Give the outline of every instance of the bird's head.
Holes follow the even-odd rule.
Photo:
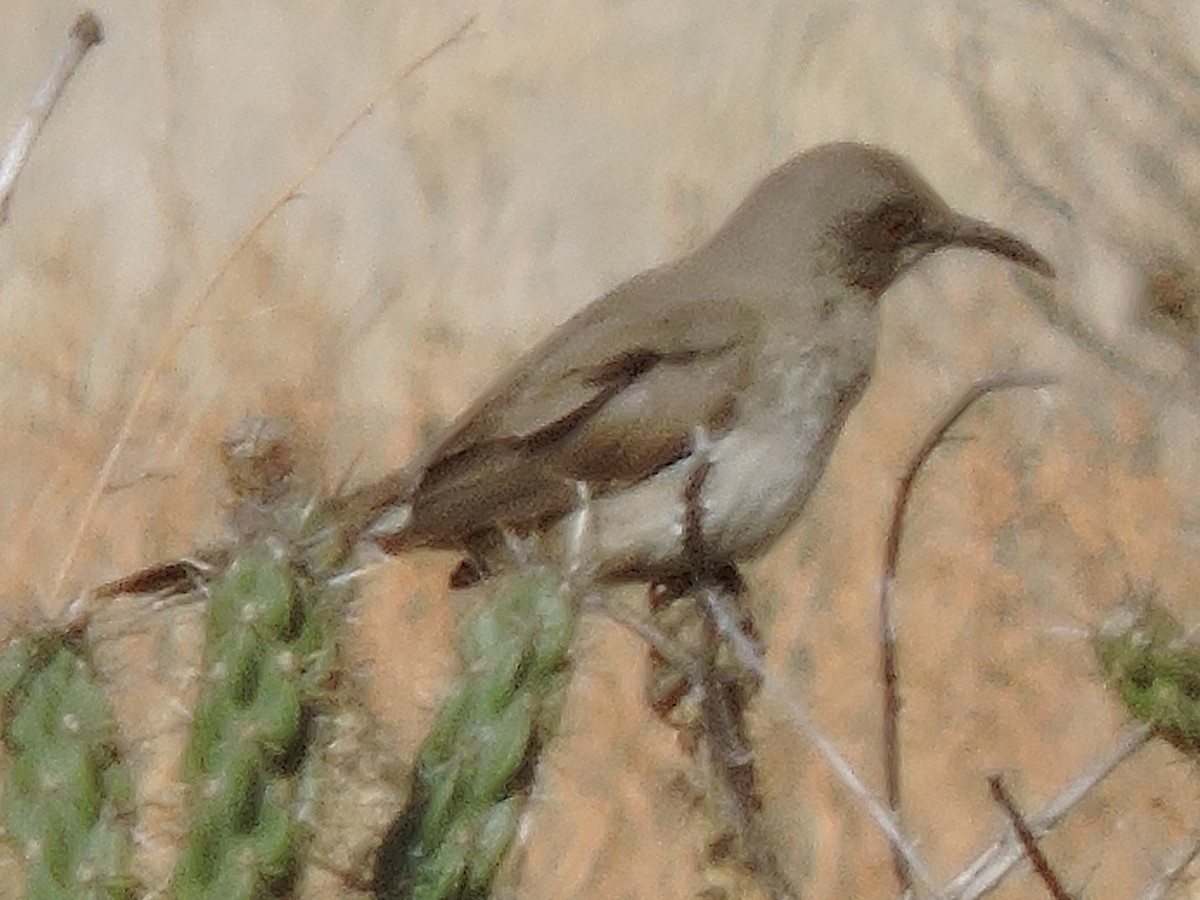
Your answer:
[[[955,212],[905,160],[887,150],[856,143],[826,144],[799,154],[767,177],[738,208],[712,242],[714,251],[739,257],[743,270],[770,273],[791,280],[829,277],[875,296],[882,294],[897,277],[929,253],[948,247],[970,247],[999,255],[1050,278],[1055,274],[1052,265],[1027,243],[1005,230]]]

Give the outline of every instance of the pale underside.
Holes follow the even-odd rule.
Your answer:
[[[580,313],[573,322],[523,358],[459,419],[449,436],[420,461],[396,511],[380,520],[371,533],[391,553],[419,545],[462,550],[474,558],[483,573],[511,565],[515,550],[602,579],[670,578],[683,574],[685,520],[697,516],[705,555],[730,564],[758,555],[796,518],[824,469],[841,426],[869,380],[874,351],[874,299],[843,293],[836,304],[811,303],[795,295],[737,300],[701,272],[694,281],[686,268],[678,266],[641,275]],[[702,463],[706,469],[696,497],[685,501],[689,481]]]

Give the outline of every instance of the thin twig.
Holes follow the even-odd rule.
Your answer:
[[[1001,776],[997,774],[989,777],[988,781],[992,796],[1004,811],[1036,873],[1054,900],[1073,900],[1072,896],[1065,890],[1045,855],[1037,843],[1037,839],[1033,833],[1005,787]]]
[[[712,617],[706,615],[703,619],[701,661],[703,672],[700,696],[700,721],[708,752],[708,764],[716,777],[715,806],[724,824],[733,826],[733,855],[751,871],[770,900],[792,900],[801,896],[784,871],[761,819],[761,804],[754,754],[749,741],[746,713],[749,698],[743,674],[732,677],[718,673],[717,660],[723,637]],[[734,610],[740,633],[746,633],[741,623],[744,612],[739,606],[738,590],[726,583],[709,589],[720,594],[727,609]]]
[[[669,636],[651,622],[619,601],[611,599],[601,592],[586,595],[582,604],[585,609],[592,609],[609,618],[639,637],[673,667],[684,673],[689,680],[699,682],[703,675],[699,662],[686,652]]]
[[[1031,832],[1039,838],[1050,830],[1122,762],[1145,744],[1150,735],[1150,726],[1138,725],[1129,728],[1115,745],[1063,788],[1040,812],[1026,820]],[[956,900],[974,900],[995,888],[1007,873],[1024,856],[1024,850],[1011,828],[947,884],[944,896]]]
[[[86,10],[77,16],[48,76],[34,96],[24,120],[16,130],[0,163],[0,226],[7,221],[11,197],[19,175],[28,160],[31,150],[67,84],[90,49],[104,41],[104,31],[101,21],[92,11]]]
[[[894,607],[895,583],[906,515],[915,482],[921,470],[948,433],[977,402],[992,393],[1018,388],[1045,388],[1058,380],[1047,374],[995,376],[978,381],[963,394],[955,405],[945,412],[930,430],[911,458],[897,485],[885,548],[879,594],[879,611],[883,709],[883,760],[888,805],[899,822],[902,802],[899,733],[900,700],[897,655],[897,632]],[[893,866],[902,893],[912,887],[911,877],[902,854],[893,846]]]
[[[733,825],[737,856],[747,865],[771,900],[797,897],[798,893],[787,877],[760,823],[761,802],[756,788],[756,773],[745,720],[746,697],[741,686],[717,676],[715,665],[724,630],[712,610],[719,605],[728,615],[738,633],[747,640],[740,609],[731,614],[745,587],[736,568],[714,565],[703,536],[704,508],[701,495],[712,468],[711,442],[704,428],[696,428],[693,450],[694,463],[684,488],[684,552],[697,584],[694,593],[713,597],[706,603],[700,600],[704,614],[701,643],[701,681],[691,683],[701,688],[701,725],[708,749],[708,762],[718,784],[720,818]],[[761,649],[752,646],[751,655],[760,660]]]
[[[1194,838],[1178,848],[1167,860],[1160,875],[1142,894],[1140,900],[1163,900],[1172,887],[1176,886],[1185,871],[1200,854],[1200,838]]]
[[[54,582],[51,596],[58,596],[66,579],[118,460],[149,397],[152,389],[180,344],[193,327],[200,312],[215,292],[216,287],[259,232],[273,216],[299,194],[303,186],[325,163],[358,125],[373,113],[379,104],[399,86],[442,52],[463,38],[475,22],[476,16],[472,15],[439,43],[393,75],[380,89],[335,135],[324,149],[318,153],[302,173],[280,192],[264,211],[242,234],[188,306],[179,325],[168,335],[155,359],[142,378],[112,446],[99,472],[79,518],[79,522]]]
[[[764,688],[776,697],[801,735],[813,745],[840,782],[858,799],[889,843],[902,855],[909,870],[923,887],[930,888],[934,884],[931,872],[920,856],[913,841],[904,834],[894,815],[865,784],[831,740],[820,731],[804,703],[765,667],[750,639],[744,633],[718,591],[710,588],[698,591],[698,598],[743,666],[760,678]]]

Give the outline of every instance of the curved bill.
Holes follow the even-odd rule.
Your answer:
[[[1004,257],[1048,278],[1055,278],[1054,266],[1029,244],[1012,234],[982,221],[964,216],[956,216],[946,228],[939,229],[932,237],[939,246],[964,246],[986,251]]]

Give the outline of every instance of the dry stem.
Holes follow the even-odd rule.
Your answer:
[[[187,307],[178,326],[168,334],[153,362],[143,376],[111,448],[96,478],[79,518],[79,523],[66,551],[51,590],[51,596],[58,596],[90,526],[100,499],[111,480],[113,471],[154,386],[182,341],[194,326],[202,309],[213,295],[218,284],[260,231],[275,214],[299,194],[303,186],[325,163],[358,125],[371,115],[383,99],[443,51],[455,44],[470,30],[476,18],[473,14],[435,46],[392,76],[360,110],[339,130],[324,149],[318,153],[301,174],[285,187],[250,226],[242,234]]]
[[[883,696],[883,759],[888,805],[899,821],[901,802],[901,768],[899,738],[899,718],[901,706],[899,687],[894,599],[895,583],[906,513],[917,476],[952,427],[980,400],[993,393],[1016,388],[1043,388],[1056,382],[1050,375],[1035,374],[1024,376],[1003,375],[980,380],[970,387],[930,430],[911,458],[897,486],[885,549],[879,596],[880,643]],[[912,887],[912,879],[903,855],[893,846],[893,864],[900,890],[907,891]]]
[[[48,76],[34,96],[24,120],[16,130],[0,163],[0,227],[7,221],[10,202],[17,180],[29,157],[33,146],[72,76],[90,49],[104,40],[104,29],[99,19],[91,10],[85,10],[76,18]]]

